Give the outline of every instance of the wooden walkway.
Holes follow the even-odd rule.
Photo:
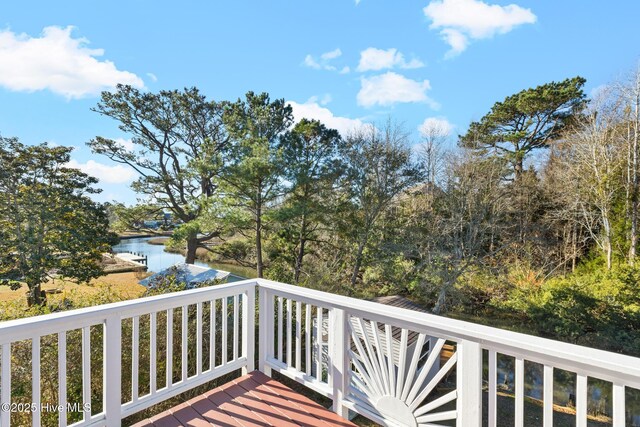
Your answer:
[[[166,427],[188,426],[255,427],[275,426],[280,427],[327,427],[331,426],[348,427],[355,427],[355,425],[327,409],[258,371],[248,374],[153,417],[136,424],[135,427],[149,426]]]

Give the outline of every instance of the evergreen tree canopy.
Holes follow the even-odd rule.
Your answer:
[[[160,209],[171,211],[177,219],[188,225],[183,234],[187,244],[186,263],[194,263],[196,248],[202,243],[218,235],[220,231],[215,227],[211,229],[203,229],[197,220],[209,209],[209,199],[216,194],[223,155],[227,151],[229,139],[222,121],[225,104],[210,101],[195,88],[154,93],[144,93],[130,86],[118,85],[116,92],[103,92],[101,98],[94,111],[118,121],[121,130],[132,136],[132,147],[126,147],[112,139],[97,137],[88,143],[93,152],[104,155],[116,162],[130,166],[141,175],[131,187],[137,192],[148,197],[147,202],[154,204]]]
[[[550,142],[557,138],[572,118],[583,109],[586,104],[585,95],[582,88],[586,80],[579,76],[559,82],[552,82],[533,88],[527,89],[506,98],[501,102],[496,102],[489,112],[478,122],[472,122],[466,134],[460,137],[460,145],[467,148],[487,150],[493,149],[508,159],[512,166],[516,181],[522,173],[524,160],[528,153],[535,149],[547,147]]]
[[[16,138],[0,138],[0,284],[8,285],[15,289],[23,282],[29,286],[29,302],[37,304],[42,302],[40,285],[52,277],[63,277],[85,282],[102,274],[100,263],[102,254],[109,251],[117,237],[108,231],[108,219],[104,208],[93,201],[88,195],[99,192],[91,186],[98,181],[76,169],[65,167],[69,160],[72,147],[51,147],[46,144],[25,147]]]

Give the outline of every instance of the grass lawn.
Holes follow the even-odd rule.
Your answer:
[[[47,298],[51,301],[60,300],[68,296],[72,293],[77,296],[90,296],[95,295],[103,291],[107,288],[126,299],[130,299],[140,297],[144,292],[147,289],[138,283],[141,277],[140,273],[130,272],[109,274],[93,280],[88,284],[78,284],[68,281],[59,280],[51,281],[43,285],[43,290],[52,290],[56,289],[62,292],[55,294],[49,294]],[[27,286],[23,285],[20,289],[13,291],[7,286],[0,286],[0,303],[24,299],[26,303]]]

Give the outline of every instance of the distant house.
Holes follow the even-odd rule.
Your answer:
[[[176,275],[179,281],[186,283],[188,288],[196,287],[206,282],[221,282],[226,280],[230,274],[229,272],[190,264],[180,263],[162,271],[140,281],[139,283],[146,287],[150,287],[161,278],[170,275]]]
[[[159,228],[163,223],[162,221],[156,220],[147,220],[143,221],[143,227],[145,228],[152,229],[154,230]]]

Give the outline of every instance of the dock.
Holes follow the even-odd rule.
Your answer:
[[[128,262],[138,264],[141,266],[147,266],[147,256],[141,254],[129,252],[124,252],[120,253],[114,253],[115,257]]]

